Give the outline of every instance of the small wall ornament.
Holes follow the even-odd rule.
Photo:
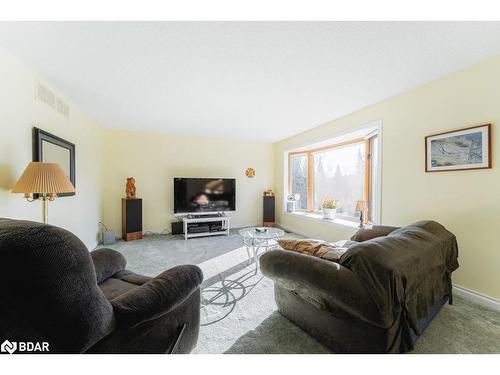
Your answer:
[[[252,168],[247,168],[245,173],[247,177],[251,178],[255,176],[255,170]]]

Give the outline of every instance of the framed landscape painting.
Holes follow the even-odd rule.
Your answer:
[[[433,135],[425,137],[425,147],[426,157],[425,164],[426,172],[449,171],[457,170],[478,169],[491,168],[491,124],[486,124]]]

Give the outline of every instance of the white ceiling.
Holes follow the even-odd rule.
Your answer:
[[[483,59],[500,54],[500,22],[197,22],[0,22],[0,43],[67,95],[82,109],[107,127],[183,134],[276,141],[309,129],[478,62]]]

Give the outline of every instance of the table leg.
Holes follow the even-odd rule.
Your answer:
[[[246,243],[245,246],[247,253],[248,258],[251,259],[250,250],[248,245]]]

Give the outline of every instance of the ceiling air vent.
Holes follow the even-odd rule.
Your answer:
[[[57,100],[57,111],[61,114],[67,118],[69,118],[69,105],[63,101],[63,100],[58,97]]]
[[[69,111],[70,109],[68,104],[63,100],[59,97],[57,97],[54,93],[39,82],[37,84],[37,94],[36,96],[37,100],[44,103],[65,117],[69,119]]]

